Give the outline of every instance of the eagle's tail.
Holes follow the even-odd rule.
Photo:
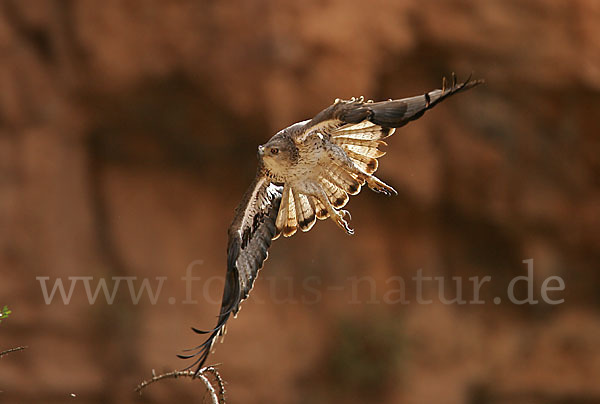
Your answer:
[[[309,231],[314,225],[317,218],[324,219],[323,215],[326,210],[320,201],[313,197],[299,192],[287,184],[283,191],[281,203],[276,221],[277,237],[282,233],[285,237],[289,237],[296,233],[299,227],[304,232]]]
[[[350,195],[358,194],[365,180],[338,166],[331,165],[323,167],[319,182],[324,194],[317,196],[303,194],[289,185],[285,186],[279,211],[276,221],[277,237],[281,234],[285,237],[289,237],[296,233],[298,229],[307,232],[313,227],[317,219],[324,220],[328,218],[335,212],[332,207],[338,210],[344,207],[347,203]]]

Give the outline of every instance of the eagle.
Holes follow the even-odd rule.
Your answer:
[[[197,334],[208,334],[207,340],[178,357],[185,359],[196,359],[186,369],[197,367],[196,374],[200,373],[218,337],[223,336],[228,319],[238,313],[241,302],[248,297],[258,273],[267,257],[271,242],[281,236],[290,237],[300,230],[307,233],[318,220],[330,219],[350,236],[354,232],[349,223],[352,215],[342,208],[347,204],[350,195],[357,195],[365,185],[373,191],[387,195],[398,195],[394,189],[374,175],[378,167],[378,159],[386,153],[380,149],[395,130],[420,117],[428,110],[453,95],[481,84],[484,80],[467,80],[458,84],[454,73],[449,87],[444,77],[442,88],[414,97],[377,102],[360,97],[347,100],[338,99],[311,119],[296,123],[276,133],[268,142],[258,147],[258,167],[256,176],[242,198],[228,231],[226,280],[217,326],[207,331],[191,328]]]

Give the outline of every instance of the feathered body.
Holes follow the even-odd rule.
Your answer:
[[[378,167],[378,158],[386,154],[379,148],[386,145],[384,140],[393,134],[395,130],[420,117],[427,111],[449,96],[476,86],[483,81],[468,81],[457,85],[454,76],[450,88],[446,88],[446,81],[441,89],[410,98],[378,102],[366,101],[362,98],[336,101],[312,119],[297,123],[278,132],[266,143],[258,148],[259,163],[256,177],[242,199],[229,230],[227,275],[218,325],[210,331],[193,330],[198,333],[210,335],[204,343],[193,349],[192,355],[179,355],[184,358],[198,357],[190,367],[197,365],[197,372],[201,370],[217,337],[224,334],[225,326],[231,314],[236,315],[242,301],[248,297],[259,270],[266,259],[271,242],[282,234],[288,238],[299,230],[309,231],[318,219],[323,220],[330,218],[349,235],[354,231],[349,227],[350,213],[342,209],[347,203],[350,195],[358,194],[364,185],[375,191],[389,195],[396,194],[395,190],[373,175]]]
[[[327,122],[314,128],[309,120],[291,126],[276,134],[264,145],[259,147],[259,158],[264,165],[265,175],[274,182],[284,184],[282,199],[276,222],[277,235],[282,234],[287,237],[293,235],[299,227],[303,232],[311,229],[317,218],[323,220],[329,217],[349,234],[353,233],[348,224],[350,213],[342,209],[349,200],[348,195],[358,194],[365,182],[374,190],[391,194],[396,191],[372,175],[378,164],[376,158],[386,154],[377,148],[385,144],[382,139],[392,134],[394,129],[382,129],[371,122],[345,125],[335,129],[333,122]],[[336,101],[340,104],[349,102]]]

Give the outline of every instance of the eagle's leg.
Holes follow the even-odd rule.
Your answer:
[[[346,210],[336,210],[329,200],[327,196],[323,190],[319,195],[315,195],[319,200],[326,208],[332,220],[349,235],[353,235],[354,231],[349,225],[348,221],[350,221],[351,217],[350,213]]]
[[[366,183],[369,188],[374,191],[378,193],[382,193],[386,195],[397,195],[397,191],[392,187],[382,181],[372,174],[365,172],[359,168],[353,163],[351,159],[346,157],[345,159],[343,158],[338,159],[339,162],[341,162],[341,167],[351,174],[355,175],[363,184]]]
[[[352,219],[349,211],[345,210],[340,210],[338,211],[334,210],[334,214],[330,212],[330,216],[333,221],[349,235],[353,235],[354,231],[349,225],[348,221]]]
[[[367,175],[364,175],[364,179],[370,189],[378,193],[382,193],[389,196],[392,195],[397,195],[397,191],[392,187],[382,181],[373,175]]]
[[[370,189],[378,193],[382,193],[389,196],[392,195],[397,195],[397,191],[392,187],[387,184],[372,174],[368,174],[364,172],[353,164],[346,166],[348,171],[353,174],[357,176],[357,178],[367,184]]]

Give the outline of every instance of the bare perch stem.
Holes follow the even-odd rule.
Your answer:
[[[29,347],[25,346],[20,346],[14,348],[8,349],[4,351],[0,352],[0,358],[6,355],[11,353],[20,351],[25,349]]]
[[[215,368],[211,366],[212,367],[206,367],[202,369],[197,373],[191,370],[175,371],[165,373],[158,375],[152,369],[152,378],[149,380],[145,380],[136,387],[135,391],[141,394],[143,389],[149,385],[160,380],[168,378],[189,377],[193,379],[198,378],[205,384],[206,388],[210,395],[212,404],[221,404],[225,403],[225,391],[223,379]],[[219,389],[218,393],[213,385],[206,375],[207,374],[212,374]]]
[[[203,369],[203,371],[210,373],[212,373],[219,387],[219,398],[221,399],[222,403],[225,403],[225,384],[223,380],[218,372],[214,367],[210,366]]]

